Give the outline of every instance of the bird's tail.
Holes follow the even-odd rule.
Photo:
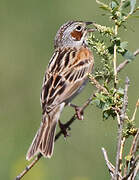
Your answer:
[[[54,144],[54,140],[56,127],[57,123],[57,119],[50,120],[48,116],[46,116],[41,123],[40,127],[36,134],[28,151],[26,157],[27,160],[29,160],[40,152],[44,157],[50,158],[52,156]]]

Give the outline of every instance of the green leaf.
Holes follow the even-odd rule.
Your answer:
[[[114,51],[114,44],[112,44],[112,45],[108,47],[108,49],[109,53],[113,55]]]
[[[106,103],[105,104],[103,108],[103,111],[106,111],[110,109],[110,104]]]
[[[118,6],[119,4],[119,2],[117,0],[113,0],[113,2],[115,2]]]
[[[100,100],[99,99],[95,99],[94,101],[93,99],[93,103],[95,103],[98,108],[100,105]]]
[[[125,160],[130,161],[131,161],[132,156],[131,155],[127,155],[126,157],[125,155]]]
[[[130,14],[132,14],[135,8],[136,2],[136,0],[130,0],[130,4],[131,8],[130,10]]]
[[[120,87],[117,91],[118,94],[122,96],[124,95],[124,89]]]
[[[110,11],[111,11],[111,9],[108,5],[104,3],[99,1],[100,0],[96,0],[96,2],[101,6],[99,7],[105,10]]]
[[[122,54],[124,58],[129,60],[129,62],[135,59],[135,57],[133,53],[127,50],[126,51],[126,52]]]
[[[130,1],[128,0],[129,1],[125,1],[122,6],[122,8],[128,8],[126,7],[130,6]]]
[[[126,41],[124,41],[120,43],[120,47],[124,49],[128,46],[128,42]]]
[[[107,112],[103,112],[103,117],[104,119],[108,119],[109,115]]]
[[[117,3],[113,1],[110,3],[110,7],[113,9],[117,7]]]
[[[107,7],[102,6],[98,7],[101,8],[101,9],[109,11],[109,8]]]

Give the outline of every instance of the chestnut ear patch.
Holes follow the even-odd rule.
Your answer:
[[[73,38],[74,39],[77,41],[80,41],[82,37],[83,33],[81,31],[77,31],[75,30],[71,32],[71,35]]]

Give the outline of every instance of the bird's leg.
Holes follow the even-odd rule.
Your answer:
[[[71,103],[68,103],[68,106],[70,106],[74,108],[76,112],[77,117],[79,120],[83,120],[84,119],[82,107],[80,107]]]
[[[65,124],[61,123],[60,119],[58,122],[59,122],[59,126],[65,138],[68,136],[69,136],[68,130],[70,130],[70,127],[66,128]]]

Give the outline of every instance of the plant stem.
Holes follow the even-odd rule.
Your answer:
[[[117,56],[116,52],[117,50],[117,46],[115,43],[114,48],[114,55],[113,59],[114,71],[114,76],[115,78],[114,85],[116,89],[116,84],[118,83],[117,78],[117,68],[116,64]],[[115,36],[117,36],[118,30],[118,25],[115,25],[115,30],[114,28]]]
[[[118,128],[118,137],[117,150],[116,161],[115,172],[113,180],[119,180],[119,178],[118,173],[121,167],[120,168],[121,164],[121,160],[122,156],[121,154],[123,151],[123,147],[125,142],[123,141],[123,137],[122,135],[124,122],[127,108],[128,102],[128,98],[127,94],[129,85],[129,80],[127,76],[125,83],[124,96],[123,105],[120,115],[120,126]]]

